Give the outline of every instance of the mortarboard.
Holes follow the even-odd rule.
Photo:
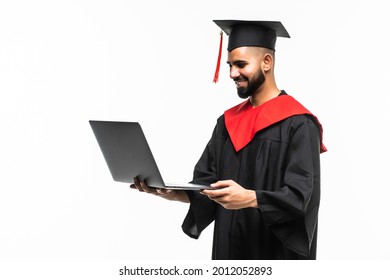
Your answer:
[[[275,50],[276,37],[285,37],[290,38],[290,37],[287,31],[284,27],[281,22],[277,21],[253,21],[231,20],[213,20],[229,37],[228,52],[238,47],[247,46],[253,46],[264,47],[273,50]]]
[[[213,20],[229,37],[228,47],[227,49],[229,52],[236,48],[246,46],[254,46],[267,48],[273,50],[275,50],[276,37],[282,37],[291,38],[281,22],[277,21],[255,21],[233,20]],[[221,54],[223,33],[221,32],[220,46],[216,72],[214,78],[215,83],[218,79],[219,69]]]

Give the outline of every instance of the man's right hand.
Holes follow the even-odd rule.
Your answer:
[[[185,191],[177,190],[164,189],[160,188],[149,187],[144,181],[140,181],[136,176],[134,179],[134,183],[130,185],[130,188],[134,189],[138,189],[138,191],[156,195],[157,196],[164,198],[168,200],[184,202],[185,203],[189,203],[190,201],[186,192]]]

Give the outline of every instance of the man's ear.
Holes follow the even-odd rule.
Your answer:
[[[263,65],[263,71],[266,72],[270,71],[273,67],[274,60],[272,55],[269,53],[265,53],[263,57],[262,63]]]

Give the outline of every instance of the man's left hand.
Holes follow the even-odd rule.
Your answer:
[[[245,208],[258,208],[258,205],[255,190],[249,190],[244,188],[233,180],[222,180],[210,185],[216,190],[204,190],[200,193],[207,196],[212,200],[218,203],[227,209],[233,210]]]

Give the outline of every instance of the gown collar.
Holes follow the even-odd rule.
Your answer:
[[[322,144],[322,126],[316,117],[302,105],[292,97],[283,91],[278,96],[256,107],[253,107],[249,100],[249,99],[227,110],[224,114],[226,127],[236,152],[238,152],[252,141],[256,133],[276,123],[295,115],[307,114],[312,116],[320,130],[321,144],[321,153],[327,151],[326,147]]]

